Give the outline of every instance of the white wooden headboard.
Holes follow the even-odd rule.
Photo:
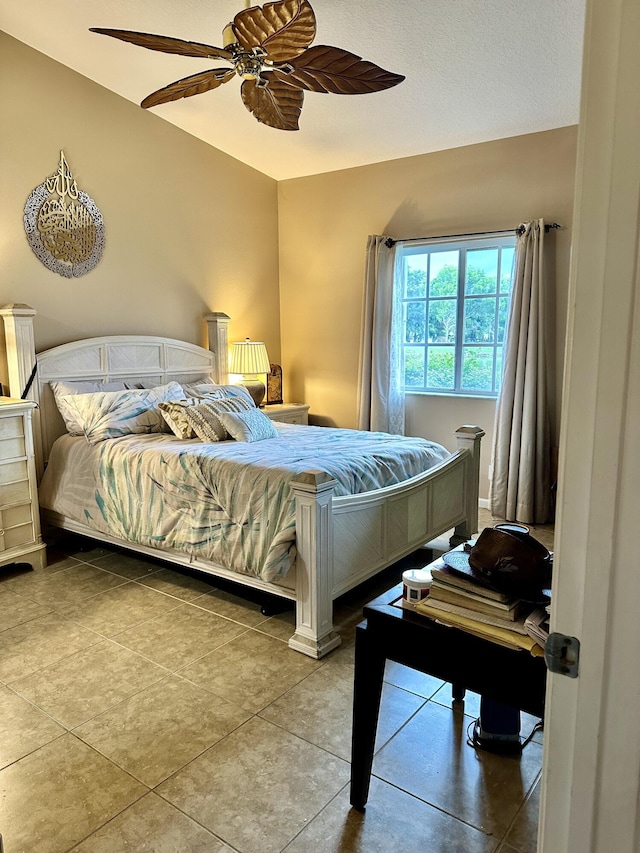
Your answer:
[[[39,479],[42,475],[53,442],[66,431],[48,382],[57,380],[77,381],[82,380],[139,382],[160,385],[170,381],[191,382],[200,378],[211,377],[220,384],[226,383],[228,378],[228,315],[220,313],[206,315],[209,350],[189,342],[152,336],[105,336],[85,339],[65,344],[36,354],[33,321],[36,311],[27,305],[11,304],[0,309],[4,322],[11,397],[21,397],[37,362],[37,370],[27,397],[38,404],[33,420],[36,464]]]

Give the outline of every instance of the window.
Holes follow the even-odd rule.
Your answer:
[[[398,246],[398,264],[403,310],[403,362],[405,391],[491,396],[496,396],[500,388],[504,335],[507,321],[516,238],[514,234],[466,239],[437,240]]]

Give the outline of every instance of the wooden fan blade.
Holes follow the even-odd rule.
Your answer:
[[[273,62],[284,62],[298,55],[310,45],[316,35],[316,23],[314,11],[307,0],[279,0],[279,2],[266,3],[262,8],[255,6],[242,11],[235,16],[233,23],[233,31],[241,47],[247,50],[260,46],[267,50],[267,58]]]
[[[288,63],[293,69],[290,73],[274,70],[278,80],[292,86],[316,92],[349,95],[370,93],[383,90],[397,85],[403,81],[406,77],[385,70],[371,62],[367,61],[356,55],[340,48],[320,45],[308,49]]]
[[[168,53],[194,57],[223,59],[232,61],[232,54],[225,49],[203,44],[170,37],[124,30],[103,28],[90,28],[91,32],[102,34],[139,46],[149,49]]]
[[[241,90],[242,99],[246,107],[259,122],[266,124],[277,129],[294,131],[299,129],[298,121],[302,108],[304,93],[300,90],[281,83],[273,78],[272,73],[263,74],[263,79],[268,78],[269,82],[267,86],[258,86],[254,80],[245,80],[242,85]]]
[[[143,100],[141,104],[142,108],[149,108],[160,104],[203,93],[215,89],[232,78],[235,74],[235,69],[220,68],[199,73],[179,80],[163,88],[152,93]]]

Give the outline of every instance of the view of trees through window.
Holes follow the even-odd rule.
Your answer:
[[[494,395],[499,391],[502,369],[502,352],[509,305],[515,236],[495,239],[470,240],[460,243],[432,244],[399,248],[401,253],[403,318],[404,336],[403,343],[405,390]]]

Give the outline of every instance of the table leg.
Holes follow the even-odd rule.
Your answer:
[[[454,701],[460,701],[465,699],[466,688],[461,684],[454,681],[452,684],[452,697]]]
[[[352,741],[351,784],[350,803],[357,810],[363,810],[367,801],[369,789],[385,664],[386,659],[378,644],[374,642],[368,633],[366,624],[357,626],[356,634]]]

